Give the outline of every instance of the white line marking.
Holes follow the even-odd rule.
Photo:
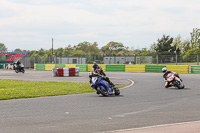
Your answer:
[[[123,89],[127,88],[133,85],[134,85],[134,81],[129,79],[126,80],[128,80],[132,83],[128,86],[121,88],[120,89],[120,90]]]
[[[107,118],[110,120],[113,118],[109,117]]]
[[[134,128],[126,129],[111,131],[107,131],[103,133],[112,133],[117,132],[130,131],[134,130],[147,129],[160,127],[171,126],[176,125],[189,124],[196,123],[200,122],[200,120],[198,121],[193,121],[187,122],[173,123],[169,124],[157,125],[144,127]]]

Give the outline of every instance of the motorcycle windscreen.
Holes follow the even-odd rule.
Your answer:
[[[92,82],[94,85],[97,80],[97,77],[92,77]]]

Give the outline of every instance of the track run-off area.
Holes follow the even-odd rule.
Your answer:
[[[120,89],[121,93],[119,96],[112,96],[106,97],[100,96],[95,93],[56,96],[32,98],[5,100],[0,100],[0,133],[81,133],[91,133],[114,132],[122,132],[126,133],[139,132],[152,131],[152,129],[159,131],[167,131],[166,128],[168,127],[192,124],[192,125],[199,124],[200,116],[200,74],[179,74],[185,85],[185,89],[168,88],[164,88],[163,73],[146,73],[112,72],[105,72],[116,85],[127,85],[128,87]],[[25,74],[15,72],[10,70],[2,71],[1,69],[0,74],[0,79],[23,80],[46,81],[89,82],[88,72],[80,72],[80,77],[52,77],[52,71],[36,71],[26,70]],[[200,132],[198,128],[196,132]]]

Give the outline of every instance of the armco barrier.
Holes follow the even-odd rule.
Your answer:
[[[162,73],[162,68],[167,66],[165,65],[145,65],[145,72],[155,72]]]
[[[87,64],[87,71],[93,71],[93,64]]]
[[[55,68],[55,64],[45,64],[45,70],[52,70],[52,68]]]
[[[58,68],[65,67],[65,64],[55,64],[55,68]]]
[[[35,71],[36,70],[45,70],[45,64],[36,64],[35,68],[36,67]]]
[[[65,67],[76,67],[76,64],[65,64]]]
[[[87,65],[85,64],[78,64],[75,66],[80,68],[79,71],[87,71]]]
[[[113,64],[109,64],[107,65],[106,66],[106,71],[114,71],[121,72],[125,72],[125,65],[119,65]]]
[[[167,70],[173,71],[177,73],[189,73],[189,66],[187,65],[166,65]]]
[[[105,73],[106,70],[106,64],[99,64],[99,65]]]
[[[190,72],[193,73],[200,73],[200,66],[190,66]]]
[[[179,73],[200,73],[200,66],[190,66],[190,67],[187,65],[134,65],[112,64],[97,64],[103,69],[104,73],[106,71],[113,71],[130,72],[162,72],[162,68],[165,67],[169,70]],[[45,64],[34,64],[34,70],[49,70],[53,68],[55,65],[55,68],[68,67],[79,67],[80,69],[80,71],[92,71],[93,65],[94,64]],[[0,67],[1,69],[1,65]]]
[[[93,71],[93,64],[88,64],[87,67],[87,71]],[[100,66],[105,73],[106,70],[106,64],[98,64],[98,66]]]
[[[145,65],[125,65],[125,72],[145,72]]]

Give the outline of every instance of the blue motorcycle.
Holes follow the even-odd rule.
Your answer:
[[[92,77],[92,82],[91,87],[97,91],[97,94],[100,94],[104,96],[113,95],[113,94],[118,95],[120,94],[120,90],[116,87],[110,87],[109,83],[105,80],[100,79],[102,78],[96,77]]]

